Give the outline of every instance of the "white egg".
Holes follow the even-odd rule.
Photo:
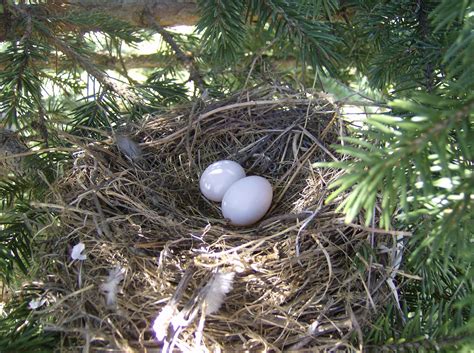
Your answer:
[[[250,176],[241,179],[236,182],[228,189],[223,198],[222,203],[222,211],[224,218],[230,219],[232,224],[240,226],[247,226],[255,223],[263,217],[269,209],[271,205],[273,193],[271,184],[265,178],[258,176]]]
[[[214,163],[207,167],[201,176],[200,181],[200,189],[203,195],[210,200],[218,202],[222,200],[225,193],[233,183],[246,176],[244,169],[236,162],[228,160],[222,160]]]

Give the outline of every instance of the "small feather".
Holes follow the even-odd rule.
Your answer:
[[[161,311],[154,321],[152,328],[154,332],[156,337],[159,341],[163,341],[166,336],[167,336],[168,328],[172,320],[177,313],[177,308],[173,305],[166,305]]]
[[[46,299],[33,299],[29,302],[28,307],[32,310],[34,310],[42,306],[46,301]]]
[[[71,254],[71,258],[74,260],[84,260],[88,257],[84,254],[82,254],[85,248],[85,244],[81,242],[80,242],[73,247]]]
[[[235,274],[234,272],[224,273],[219,273],[215,274],[207,286],[207,292],[205,297],[204,302],[206,306],[205,315],[209,315],[218,311],[224,302],[225,296],[228,293],[232,290],[233,281]]]
[[[124,275],[125,271],[123,268],[117,267],[110,270],[109,275],[106,282],[100,285],[101,291],[105,294],[106,298],[106,302],[107,306],[115,306],[116,302],[116,297],[118,290],[118,286],[123,279],[124,279]]]
[[[119,149],[122,153],[123,153],[133,161],[135,161],[140,160],[142,155],[142,151],[138,144],[129,138],[129,137],[121,135],[117,135],[116,138],[116,142]]]

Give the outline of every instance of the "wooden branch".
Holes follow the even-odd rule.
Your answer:
[[[177,59],[172,57],[173,61],[171,63],[169,57],[165,57],[159,53],[152,54],[123,56],[123,62],[127,69],[157,69],[164,68],[169,65],[177,65]],[[105,69],[115,70],[119,72],[122,68],[119,58],[108,54],[100,53],[95,53],[88,57],[91,63],[100,68]],[[58,61],[54,51],[51,56],[40,61],[32,60],[32,63],[37,67],[42,69],[59,70],[66,69],[71,66],[71,62],[67,60]],[[4,62],[0,64],[0,71],[3,71],[6,67],[8,63]]]
[[[154,21],[158,21],[164,27],[180,25],[193,25],[197,22],[199,18],[197,9],[196,0],[100,0],[69,0],[68,3],[84,10],[101,11],[108,13],[112,16],[138,26],[143,27],[147,24],[142,15],[147,10]]]

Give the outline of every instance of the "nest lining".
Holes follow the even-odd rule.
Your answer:
[[[337,158],[329,145],[338,141],[344,128],[336,116],[336,107],[327,100],[281,87],[265,87],[237,94],[224,101],[205,104],[201,102],[152,117],[133,129],[130,138],[140,143],[143,154],[130,158],[112,142],[85,144],[69,173],[58,185],[52,196],[61,214],[61,231],[44,246],[44,276],[49,281],[44,290],[56,301],[47,312],[54,318],[47,327],[63,332],[70,348],[75,344],[96,349],[138,350],[163,348],[184,351],[211,350],[237,351],[248,350],[328,349],[348,345],[354,332],[360,332],[370,312],[385,295],[376,284],[367,280],[367,272],[355,255],[366,243],[371,234],[367,229],[344,224],[342,215],[334,211],[338,203],[324,205],[327,186],[338,175],[334,169],[313,169],[311,163]],[[208,165],[219,159],[230,159],[241,163],[248,175],[262,175],[274,186],[274,200],[269,213],[255,226],[245,228],[231,226],[222,218],[218,203],[209,202],[199,192],[199,176]],[[203,315],[203,290],[216,273],[235,273],[232,290],[228,293],[220,310],[210,315]],[[152,330],[153,320],[170,301],[190,321],[177,330],[170,325],[164,342],[157,341]],[[114,305],[108,305],[100,289],[112,268],[122,268],[124,273]],[[84,262],[70,261],[70,247],[80,241],[85,243],[87,258]]]

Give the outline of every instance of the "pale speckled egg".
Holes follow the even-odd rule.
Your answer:
[[[200,181],[200,189],[203,195],[210,200],[218,202],[222,201],[224,195],[231,185],[240,179],[244,178],[246,175],[244,169],[236,162],[228,160],[222,160],[213,163],[207,167],[201,176]]]
[[[233,225],[242,226],[252,225],[262,218],[267,212],[271,205],[273,194],[272,187],[268,180],[259,176],[251,176],[240,179],[236,182],[228,189],[223,198],[222,203],[222,212],[224,217],[230,220]]]

